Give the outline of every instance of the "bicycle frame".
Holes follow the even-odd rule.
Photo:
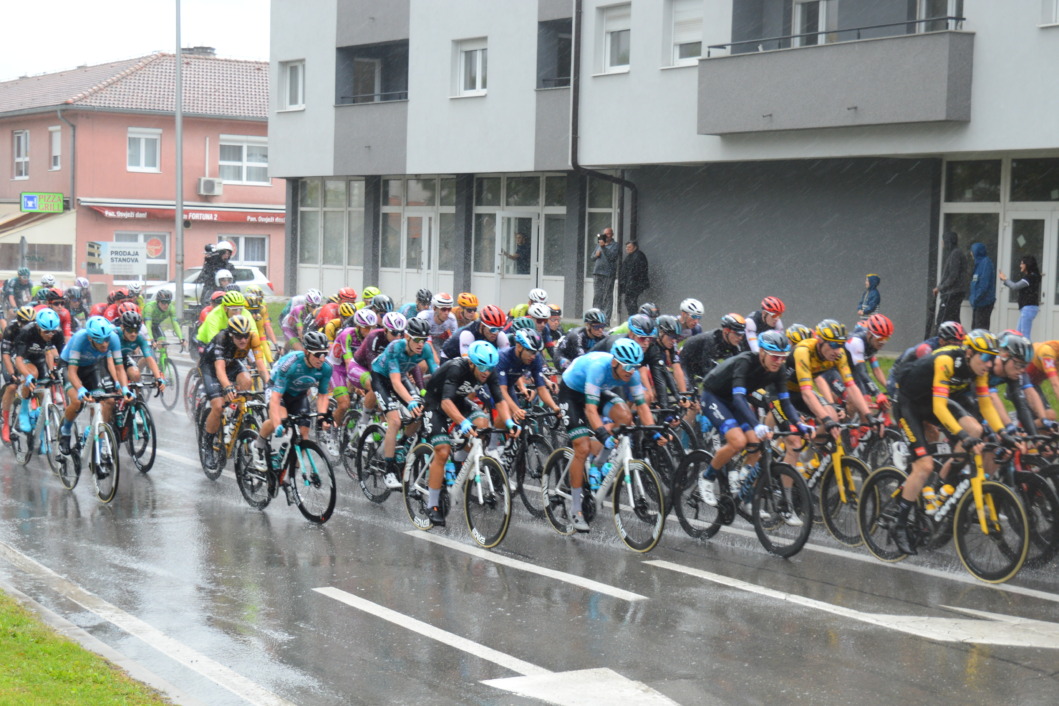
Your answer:
[[[936,524],[941,524],[968,490],[972,491],[979,523],[984,534],[989,535],[989,522],[996,522],[999,518],[992,497],[983,497],[982,485],[987,479],[980,454],[974,454],[973,458],[975,469],[975,473],[969,477],[963,478],[955,488],[953,493],[932,516]],[[969,453],[956,454],[934,455],[935,460],[946,458],[951,459],[966,459]],[[989,517],[987,521],[986,512],[988,507]]]

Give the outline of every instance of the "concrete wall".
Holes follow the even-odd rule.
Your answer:
[[[541,89],[536,92],[536,117],[534,169],[539,171],[564,170],[569,169],[570,159],[570,88],[557,88],[555,89]]]
[[[344,0],[337,5],[335,36],[337,47],[379,43],[405,39],[409,39],[409,0],[386,0],[382,2],[375,0]]]
[[[408,101],[390,101],[377,103],[367,103],[335,106],[335,136],[333,173],[339,175],[380,175],[405,173],[408,115]]]

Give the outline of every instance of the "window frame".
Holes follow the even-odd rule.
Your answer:
[[[701,0],[669,0],[668,8],[669,16],[669,62],[672,67],[697,65],[699,60],[702,56],[704,14]],[[699,43],[699,54],[694,57],[680,57],[680,47],[695,43]],[[697,34],[697,42],[681,41],[692,34]]]
[[[455,52],[454,71],[454,97],[475,97],[488,95],[488,37],[474,38],[459,40],[454,43]],[[472,54],[475,66],[475,86],[467,89],[465,82],[466,70]]]
[[[29,167],[30,130],[12,130],[12,153],[13,165],[12,180],[24,180],[29,179],[30,172]]]
[[[1041,10],[1039,27],[1049,27],[1059,25],[1059,0],[1041,0]]]
[[[281,93],[281,106],[280,110],[293,111],[305,109],[305,59],[281,62],[281,84],[283,89]],[[295,100],[292,101],[292,76],[296,76],[297,80]]]
[[[61,169],[62,139],[61,130],[61,126],[49,126],[49,133],[50,156],[49,161],[49,171],[57,171]]]
[[[818,15],[814,37],[810,38],[802,37],[792,37],[791,47],[801,47],[816,46],[830,43],[826,34],[836,29],[837,7],[835,0],[792,0],[793,4],[791,19],[792,26],[791,35],[803,34],[801,30],[802,16],[807,5],[814,4],[818,5]]]
[[[127,131],[126,150],[126,168],[127,172],[148,173],[161,173],[161,140],[163,131],[159,128],[147,128],[129,127]],[[141,141],[141,157],[139,166],[130,164],[129,146],[134,139]],[[149,142],[154,142],[154,155],[157,166],[153,167],[145,166],[147,152],[146,148]]]
[[[219,234],[216,242],[229,241],[235,246],[235,253],[229,261],[234,266],[258,268],[270,282],[268,261],[269,255],[269,234],[251,234],[247,235],[231,234]],[[247,260],[243,256],[247,251],[246,240],[259,240],[264,242],[264,260]]]
[[[628,73],[631,67],[631,23],[632,3],[623,3],[599,8],[599,28],[598,38],[600,45],[600,74]],[[612,48],[614,36],[620,33],[628,33],[628,60],[623,64],[613,63]]]
[[[268,159],[268,138],[264,136],[238,135],[229,135],[223,134],[219,136],[218,159],[218,175],[224,184],[230,184],[256,186],[272,186],[271,179],[268,175],[269,164]],[[247,161],[248,149],[252,146],[263,146],[265,150],[266,161],[262,163]],[[238,162],[222,159],[222,150],[224,146],[232,147],[237,146],[241,148],[242,160]],[[238,180],[225,178],[222,174],[223,167],[239,167],[242,178]],[[249,180],[248,174],[251,167],[265,169],[266,176],[264,181]]]

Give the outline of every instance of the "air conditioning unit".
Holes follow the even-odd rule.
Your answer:
[[[220,196],[223,192],[223,184],[222,179],[202,177],[198,183],[198,193],[202,196]]]

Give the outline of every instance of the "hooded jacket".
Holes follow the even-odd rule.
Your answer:
[[[966,253],[958,245],[958,237],[956,233],[950,231],[944,235],[944,245],[950,252],[945,261],[941,279],[936,286],[942,296],[958,294],[962,296],[967,295],[969,276],[969,270]]]
[[[873,274],[867,275],[868,286],[861,298],[857,308],[861,313],[860,315],[865,317],[877,312],[881,302],[881,295],[878,290],[881,279],[879,275]]]
[[[969,298],[972,308],[982,308],[992,306],[996,300],[996,283],[995,267],[993,261],[988,257],[986,247],[983,243],[977,242],[971,245],[971,251],[974,258],[974,266],[971,281]]]

